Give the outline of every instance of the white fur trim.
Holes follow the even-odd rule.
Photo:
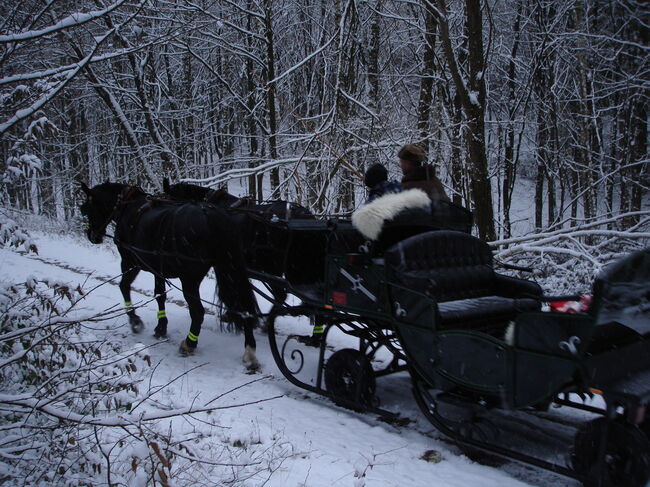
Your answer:
[[[400,192],[386,194],[361,207],[354,212],[352,216],[352,224],[362,235],[372,240],[376,240],[381,232],[384,222],[392,220],[397,214],[404,210],[414,208],[425,208],[429,206],[431,200],[425,192],[416,188]]]

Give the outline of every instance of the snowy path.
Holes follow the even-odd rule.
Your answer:
[[[255,379],[260,380],[228,394],[226,403],[250,402],[278,396],[282,397],[267,402],[218,412],[219,428],[207,426],[198,433],[210,437],[216,445],[264,445],[276,442],[288,445],[293,453],[264,483],[268,474],[250,480],[250,485],[285,486],[355,486],[355,471],[365,471],[365,486],[492,486],[505,487],[530,485],[575,487],[577,482],[539,470],[508,462],[495,462],[497,468],[479,464],[461,455],[456,447],[441,439],[417,409],[406,383],[396,384],[400,398],[395,404],[403,415],[414,420],[408,427],[396,427],[377,420],[374,416],[358,414],[338,407],[324,399],[296,388],[283,378],[273,362],[265,335],[257,333],[259,359],[263,366],[261,374],[247,375],[241,362],[243,337],[221,332],[213,314],[207,314],[197,355],[182,359],[176,352],[178,344],[188,331],[189,318],[179,291],[171,288],[167,305],[170,336],[168,341],[158,342],[150,335],[155,325],[156,303],[152,300],[153,280],[151,275],[142,272],[134,284],[133,303],[143,305],[139,313],[146,325],[145,333],[136,337],[132,335],[123,316],[106,326],[129,346],[136,341],[152,345],[151,356],[155,366],[152,383],[163,384],[182,373],[188,373],[166,389],[164,401],[179,408],[195,401],[203,402]],[[77,237],[33,234],[41,255],[26,255],[0,248],[0,282],[19,282],[30,276],[55,279],[88,290],[99,285],[81,304],[84,311],[99,311],[122,304],[115,277],[119,271],[119,259],[111,242],[97,247]],[[420,459],[424,452],[432,449],[440,451],[444,460],[434,465]],[[201,289],[204,299],[213,301],[214,281],[206,278]]]

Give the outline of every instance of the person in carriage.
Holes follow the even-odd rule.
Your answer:
[[[397,154],[403,175],[401,183],[402,187],[406,190],[414,188],[420,189],[426,193],[431,200],[442,200],[449,201],[441,181],[436,177],[433,165],[425,163],[426,157],[425,151],[419,146],[412,144],[407,144],[400,149]]]
[[[367,169],[364,175],[364,183],[369,191],[369,195],[366,201],[366,204],[386,194],[393,193],[397,193],[403,190],[402,186],[397,181],[389,181],[387,169],[381,163],[376,163]]]

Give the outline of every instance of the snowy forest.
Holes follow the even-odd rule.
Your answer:
[[[162,178],[192,180],[215,188],[234,178],[241,179],[241,192],[262,200],[277,197],[292,199],[319,214],[347,214],[363,201],[362,174],[366,166],[379,161],[396,172],[396,150],[405,143],[422,143],[454,201],[473,210],[479,235],[488,241],[511,238],[518,222],[511,214],[518,186],[528,182],[522,196],[531,212],[524,230],[548,231],[607,220],[602,230],[635,232],[645,221],[643,202],[648,185],[648,14],[643,1],[456,1],[341,1],[297,2],[269,0],[261,2],[97,2],[80,10],[78,2],[8,2],[2,6],[1,112],[3,204],[64,220],[76,217],[79,189],[73,182],[129,181],[151,191],[160,190]]]
[[[118,290],[94,283],[96,309],[89,309],[87,284],[71,276],[95,269],[106,284],[119,272],[118,256],[83,247],[76,262],[71,249],[40,233],[45,227],[84,238],[80,181],[91,187],[107,180],[137,185],[149,193],[161,193],[163,178],[225,189],[260,202],[281,198],[303,205],[319,217],[348,217],[366,201],[363,172],[378,161],[388,168],[390,179],[402,178],[396,153],[405,143],[423,146],[451,200],[473,212],[474,234],[490,244],[496,260],[533,268],[536,279],[551,293],[588,293],[593,279],[606,263],[650,243],[650,8],[641,0],[15,0],[0,3],[0,245],[17,259],[40,252],[39,262],[67,262],[51,280],[42,276],[43,269],[0,258],[0,376],[13,385],[0,395],[0,484],[15,485],[267,485],[332,485],[317,469],[309,481],[315,446],[293,440],[290,424],[280,436],[274,427],[238,410],[280,397],[267,375],[244,381],[234,357],[226,378],[210,379],[222,389],[201,396],[186,379],[209,355],[179,369],[180,360],[159,367],[157,381],[146,375],[155,360],[170,353],[148,343],[100,335],[106,325],[123,319]],[[377,440],[391,446],[375,449],[352,466],[332,467],[341,485],[398,485],[410,469],[419,479],[401,485],[423,485],[429,473],[397,456],[394,484],[366,481],[398,447],[384,430]],[[455,459],[440,467],[464,485],[551,485],[557,479],[523,473],[514,467],[503,473]],[[224,350],[224,340],[240,353],[240,338],[219,336],[205,349]],[[222,430],[213,416],[193,416],[221,409],[231,431]],[[141,299],[140,305],[155,305],[148,280]],[[185,331],[186,310],[179,308],[177,334]],[[190,403],[170,398],[168,390],[195,398]],[[238,389],[259,382],[263,390],[246,394]],[[296,472],[273,482],[290,461]],[[413,444],[426,445],[415,430],[408,431]],[[322,404],[296,414],[317,416]],[[349,435],[368,433],[355,423]],[[160,421],[182,418],[173,429]],[[226,448],[207,441],[214,433]],[[338,418],[330,408],[323,416]],[[270,367],[269,353],[260,357]]]

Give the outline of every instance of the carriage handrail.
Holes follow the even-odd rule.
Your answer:
[[[534,269],[530,267],[516,265],[507,263],[494,259],[494,264],[495,264],[506,269],[524,272],[530,273],[534,273]]]

